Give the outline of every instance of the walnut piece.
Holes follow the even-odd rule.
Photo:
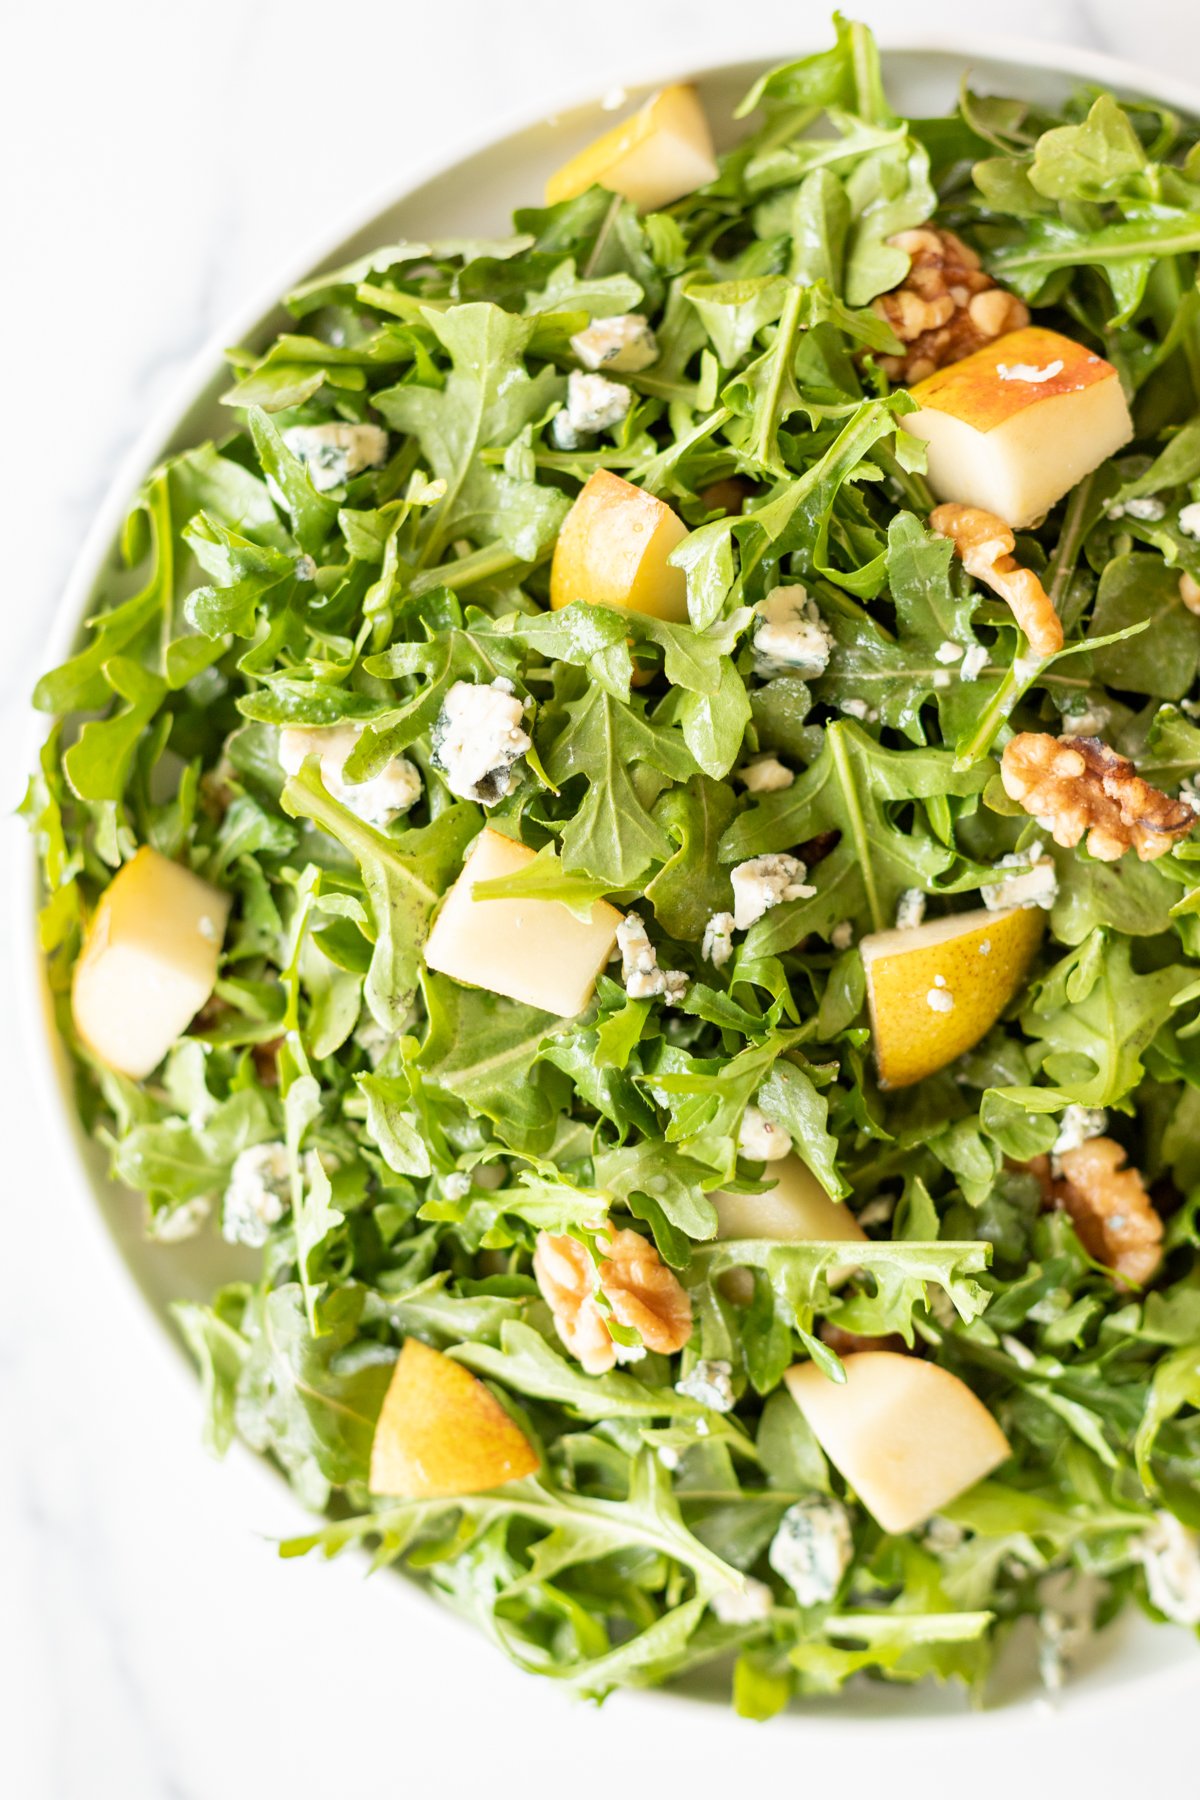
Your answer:
[[[1119,1144],[1109,1137],[1096,1137],[1062,1153],[1057,1160],[1062,1176],[1055,1184],[1055,1200],[1069,1215],[1082,1245],[1091,1257],[1111,1269],[1121,1282],[1140,1287],[1152,1279],[1161,1264],[1163,1224],[1136,1169],[1124,1167],[1127,1154]]]
[[[929,515],[932,531],[950,540],[968,573],[991,589],[1006,601],[1035,653],[1043,660],[1059,652],[1064,642],[1061,622],[1037,574],[1017,563],[1013,555],[1015,540],[1012,530],[1001,518],[982,509],[953,503],[940,505]]]
[[[877,360],[890,379],[910,386],[1002,335],[1029,324],[1030,314],[1023,302],[999,286],[982,270],[979,257],[953,233],[929,225],[897,234],[887,241],[910,256],[911,262],[907,275],[895,289],[878,297],[872,305],[906,347],[903,355],[880,355]]]
[[[689,1296],[672,1272],[663,1264],[654,1246],[633,1230],[604,1227],[609,1251],[597,1268],[584,1245],[569,1236],[539,1233],[532,1266],[541,1291],[551,1308],[560,1339],[590,1375],[609,1371],[617,1360],[633,1360],[612,1338],[601,1303],[602,1295],[619,1325],[637,1330],[644,1347],[667,1355],[679,1351],[690,1339],[693,1324]]]
[[[1162,793],[1137,775],[1134,765],[1094,737],[1061,737],[1029,732],[1017,734],[1004,749],[1000,767],[1004,789],[1064,847],[1074,847],[1086,835],[1088,852],[1099,860],[1116,861],[1131,847],[1141,861],[1151,861],[1170,850],[1174,841],[1189,834],[1198,817],[1190,807]]]

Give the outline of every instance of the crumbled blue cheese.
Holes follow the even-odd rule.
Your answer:
[[[1180,802],[1187,806],[1195,813],[1200,814],[1200,784],[1194,775],[1183,779],[1179,786],[1177,797]]]
[[[964,654],[964,647],[951,640],[942,640],[935,652],[935,659],[942,664],[952,664],[961,660]]]
[[[970,646],[965,652],[959,668],[960,680],[967,682],[975,681],[987,665],[988,652],[984,645],[976,643]]]
[[[321,492],[342,486],[350,479],[368,468],[379,466],[387,459],[388,433],[376,424],[333,422],[314,426],[296,426],[285,429],[281,434],[286,447],[305,464],[312,486]]]
[[[877,722],[879,717],[878,710],[871,707],[864,698],[854,697],[839,702],[839,711],[843,714],[864,723]],[[934,685],[938,685],[938,676],[946,675],[946,671],[939,671],[934,679]]]
[[[223,1199],[221,1224],[222,1234],[227,1241],[258,1249],[266,1244],[271,1227],[281,1220],[291,1201],[291,1164],[287,1147],[281,1141],[252,1146],[242,1151],[235,1160]]]
[[[571,426],[565,405],[553,417],[549,422],[548,431],[549,440],[556,450],[567,452],[578,450],[590,441],[585,434],[578,433]]]
[[[1200,538],[1200,502],[1193,502],[1182,508],[1179,514],[1178,525],[1181,532],[1185,535],[1195,538]]]
[[[1060,724],[1060,735],[1071,737],[1093,737],[1102,735],[1110,720],[1110,709],[1100,705],[1089,705],[1064,714]]]
[[[720,968],[727,964],[733,953],[732,933],[735,928],[733,913],[721,912],[711,915],[705,927],[702,945],[702,957],[712,962],[714,968]]]
[[[572,371],[568,378],[566,413],[569,426],[575,434],[594,434],[609,430],[622,422],[631,407],[632,393],[628,386],[611,381],[601,375]]]
[[[783,902],[812,897],[817,890],[804,882],[806,868],[803,862],[788,853],[771,853],[741,863],[732,870],[731,877],[734,895],[734,927],[739,930],[747,929],[770,909]]]
[[[898,900],[895,918],[895,928],[899,930],[914,930],[922,924],[925,916],[927,897],[921,889],[912,888],[902,891]]]
[[[280,765],[288,776],[298,774],[307,756],[318,756],[322,781],[329,794],[366,823],[382,827],[408,811],[422,795],[422,779],[415,765],[402,755],[390,759],[376,775],[359,782],[347,781],[344,772],[346,762],[362,736],[364,726],[359,722],[346,721],[329,727],[285,726],[280,730],[277,753]]]
[[[1047,1607],[1040,1612],[1037,1619],[1039,1673],[1043,1686],[1054,1693],[1062,1688],[1069,1664],[1090,1635],[1090,1627],[1086,1619],[1071,1616],[1054,1608]]]
[[[738,1153],[749,1161],[768,1163],[779,1160],[789,1155],[792,1149],[791,1136],[766,1116],[757,1106],[748,1105],[743,1112],[738,1133]]]
[[[926,1004],[934,1013],[947,1014],[953,1010],[955,1003],[953,995],[948,989],[945,977],[936,973],[933,986],[926,993]]]
[[[743,784],[749,794],[756,795],[785,790],[794,783],[795,774],[775,756],[767,754],[759,756],[735,771],[735,778]]]
[[[997,871],[1008,869],[1015,871],[981,887],[981,896],[987,910],[998,911],[1017,906],[1027,907],[1036,906],[1046,910],[1052,907],[1057,896],[1058,884],[1056,868],[1052,859],[1043,854],[1041,843],[1035,843],[1027,853],[1013,853],[1003,856],[995,866]]]
[[[1043,366],[1024,363],[1007,364],[1003,363],[997,364],[997,373],[1002,381],[1019,381],[1036,385],[1044,383],[1052,379],[1062,372],[1065,363],[1060,359],[1056,359]]]
[[[1140,522],[1157,523],[1165,517],[1166,504],[1156,496],[1146,496],[1131,499],[1125,503],[1123,510],[1125,515]]]
[[[201,1195],[175,1206],[147,1213],[147,1235],[157,1243],[172,1244],[184,1241],[196,1235],[208,1219],[211,1209],[211,1202],[209,1196]]]
[[[470,1192],[472,1185],[471,1176],[464,1171],[454,1170],[441,1179],[441,1189],[445,1198],[454,1201],[464,1199]]]
[[[662,997],[670,1004],[679,1004],[689,985],[689,977],[681,971],[663,969],[658,965],[657,953],[649,938],[643,921],[636,912],[630,911],[618,926],[616,937],[622,960],[622,976],[627,994],[636,999]]]
[[[524,707],[507,680],[498,676],[491,684],[456,681],[448,691],[432,732],[431,753],[433,762],[444,774],[449,787],[458,797],[491,806],[511,794],[520,781],[515,765],[531,747],[532,739],[522,727]]]
[[[783,1515],[768,1552],[769,1565],[789,1584],[801,1608],[823,1605],[833,1601],[854,1552],[849,1518],[844,1508],[835,1500],[815,1496],[793,1504]]]
[[[1186,1627],[1200,1625],[1200,1534],[1186,1527],[1170,1512],[1158,1511],[1153,1524],[1134,1547],[1134,1557],[1143,1567],[1150,1601],[1165,1617]]]
[[[1107,1129],[1108,1117],[1105,1109],[1072,1103],[1066,1107],[1060,1120],[1058,1134],[1052,1146],[1052,1153],[1057,1156],[1079,1147],[1085,1142],[1103,1135]]]
[[[773,1595],[768,1585],[754,1577],[746,1577],[741,1589],[724,1588],[714,1593],[709,1602],[711,1610],[720,1623],[731,1625],[748,1625],[762,1622],[769,1617],[773,1604]]]
[[[675,1383],[675,1392],[691,1399],[713,1411],[723,1413],[731,1411],[736,1401],[732,1381],[732,1365],[728,1360],[699,1360],[688,1374]]]
[[[658,359],[659,349],[655,335],[645,316],[637,312],[596,319],[584,330],[573,335],[570,340],[572,350],[585,369],[592,372],[604,369],[622,373],[637,373],[651,366]]]
[[[775,587],[755,606],[752,645],[755,672],[765,678],[789,672],[810,679],[824,674],[835,644],[834,636],[802,584]]]
[[[830,943],[835,950],[843,951],[849,948],[854,940],[854,929],[852,921],[846,919],[835,925],[830,934]]]

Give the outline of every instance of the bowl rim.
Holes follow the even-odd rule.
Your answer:
[[[80,634],[89,600],[110,559],[131,502],[146,475],[164,457],[181,421],[227,368],[226,347],[256,340],[279,310],[280,297],[311,275],[336,266],[345,245],[433,181],[450,176],[472,158],[544,126],[580,123],[610,110],[587,82],[557,88],[554,104],[510,109],[487,126],[445,138],[440,150],[412,162],[313,234],[302,252],[274,270],[188,357],[116,466],[72,559],[38,663],[48,669],[68,655]],[[145,1290],[99,1202],[87,1154],[93,1147],[73,1102],[70,1056],[56,1030],[38,935],[39,863],[33,835],[25,832],[22,848],[12,859],[8,885],[13,927],[8,950],[20,1034],[39,1113],[51,1134],[76,1199],[102,1228],[98,1235],[183,1365],[195,1370],[181,1336]],[[975,63],[1015,65],[1150,99],[1200,119],[1200,83],[1158,71],[1115,54],[1021,34],[896,32],[883,27],[873,33],[883,57],[959,59],[966,75]],[[920,1731],[976,1728],[985,1721],[1030,1724],[1047,1708],[1044,1696],[1022,1694],[982,1713],[925,1709],[879,1713],[826,1701],[787,1709],[779,1722],[828,1733],[852,1723],[905,1732],[910,1744]],[[779,33],[777,48],[755,43],[745,57],[722,57],[681,70],[677,59],[653,58],[621,87],[621,105],[632,104],[666,82],[709,80],[790,61],[824,47],[809,24],[792,33]],[[1136,1689],[1180,1687],[1193,1672],[1185,1654],[1170,1666],[1132,1671],[1112,1682],[1064,1689],[1065,1710],[1074,1720]],[[698,1698],[712,1711],[711,1699],[671,1687],[621,1690],[626,1704],[695,1708]],[[25,771],[34,771],[50,717],[26,703],[24,729],[17,734]],[[238,1457],[260,1469],[274,1465],[237,1442]],[[439,1604],[422,1582],[404,1583],[426,1606]]]

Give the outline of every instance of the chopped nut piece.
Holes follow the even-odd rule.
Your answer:
[[[1124,1167],[1126,1151],[1111,1138],[1096,1136],[1062,1152],[1057,1160],[1062,1174],[1055,1187],[1056,1202],[1067,1212],[1088,1255],[1112,1269],[1122,1281],[1141,1287],[1153,1277],[1161,1263],[1163,1224],[1136,1169]]]
[[[617,1360],[633,1360],[612,1338],[601,1303],[602,1295],[619,1325],[637,1330],[645,1347],[667,1355],[679,1351],[692,1335],[692,1315],[688,1295],[671,1271],[662,1263],[654,1246],[633,1230],[605,1227],[609,1253],[596,1268],[585,1246],[569,1236],[539,1232],[533,1263],[535,1278],[554,1315],[556,1329],[568,1351],[578,1359],[588,1374],[604,1374]]]
[[[978,256],[952,232],[928,226],[899,233],[888,242],[911,256],[910,270],[897,288],[873,301],[874,311],[887,321],[906,347],[904,355],[881,355],[878,361],[891,380],[910,385],[977,350],[990,340],[1029,324],[1029,312],[1023,302],[999,286],[982,270]]]
[[[1200,584],[1189,574],[1185,572],[1180,575],[1179,586],[1180,596],[1183,603],[1188,610],[1195,614],[1200,614]]]
[[[966,571],[1005,600],[1036,654],[1043,659],[1057,653],[1063,646],[1062,624],[1037,574],[1019,565],[1012,554],[1016,539],[1007,524],[997,516],[981,509],[952,503],[938,506],[930,516],[931,529],[952,541]]]
[[[1005,746],[1000,767],[1005,792],[1038,820],[1062,847],[1075,847],[1086,834],[1088,852],[1099,860],[1116,861],[1131,847],[1142,861],[1150,861],[1169,851],[1175,839],[1188,835],[1197,820],[1192,808],[1164,794],[1137,775],[1134,765],[1095,738],[1056,738],[1044,733],[1020,733]]]

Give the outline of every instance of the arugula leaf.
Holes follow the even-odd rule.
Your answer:
[[[588,781],[580,804],[567,824],[561,839],[562,862],[568,872],[583,872],[616,888],[632,887],[653,861],[667,861],[673,846],[639,792],[637,777],[643,768],[677,780],[685,779],[695,766],[682,738],[673,730],[657,727],[636,707],[621,708],[607,691],[594,687],[565,707],[566,720],[543,755],[547,776],[559,787],[582,773]]]
[[[951,753],[940,750],[890,751],[848,720],[831,721],[819,759],[788,789],[759,801],[733,823],[721,840],[720,855],[728,863],[795,846],[829,830],[840,833],[839,845],[814,869],[815,897],[778,906],[752,929],[746,944],[751,955],[772,954],[815,930],[824,933],[846,917],[878,931],[892,922],[901,892],[914,886],[927,891],[954,885],[943,879],[955,869],[957,853],[916,816],[913,829],[903,830],[891,809],[940,796],[964,797],[983,791],[989,772],[984,764],[968,770],[955,770]]]
[[[402,1028],[419,979],[420,955],[434,906],[447,887],[477,829],[478,811],[467,803],[452,805],[431,826],[410,830],[400,839],[391,838],[367,825],[328,795],[313,758],[285,786],[280,800],[290,816],[309,819],[333,836],[357,861],[372,915],[374,947],[363,991],[374,1018],[387,1031]]]

